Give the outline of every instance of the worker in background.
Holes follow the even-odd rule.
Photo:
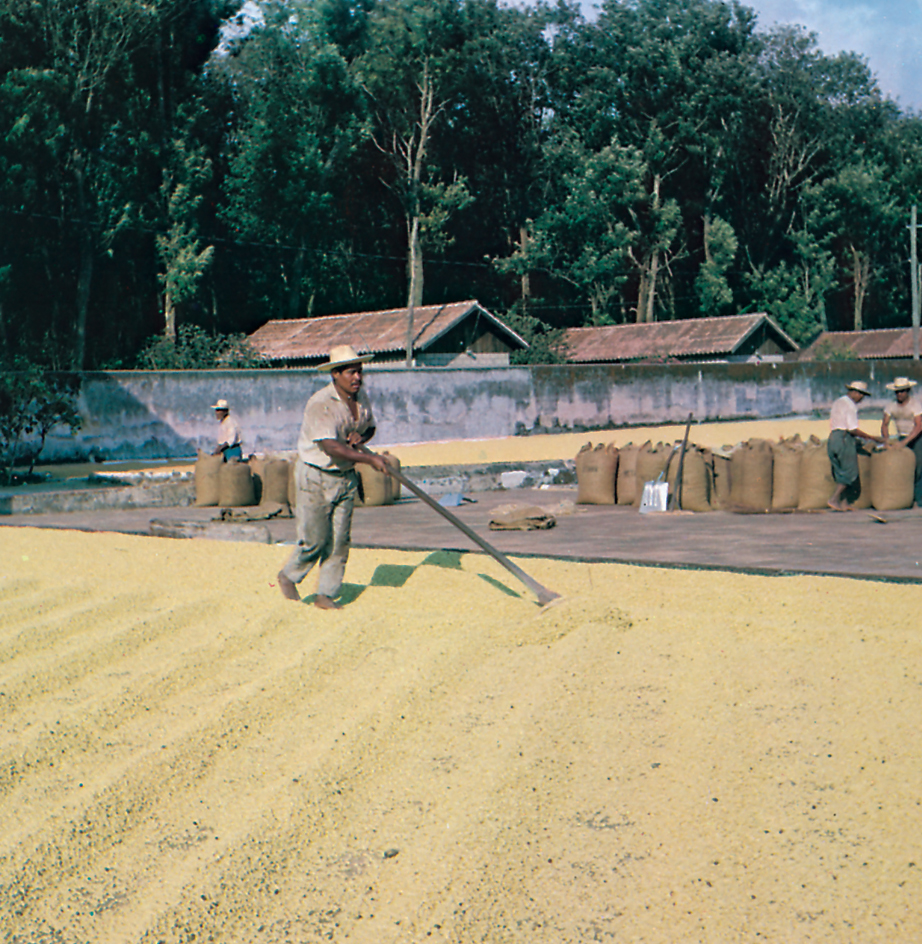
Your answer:
[[[242,460],[242,436],[240,426],[230,414],[228,403],[226,399],[218,399],[212,408],[220,425],[217,434],[217,445],[212,455],[222,454],[225,461],[232,459]]]
[[[827,449],[831,464],[833,477],[836,483],[835,489],[827,504],[834,511],[849,511],[847,498],[854,501],[860,493],[860,482],[856,438],[881,443],[880,438],[859,429],[857,406],[870,394],[866,382],[856,381],[846,385],[846,394],[833,402],[830,418],[830,433],[827,443]]]
[[[885,387],[895,394],[895,402],[888,405],[884,412],[881,429],[881,435],[884,442],[891,446],[888,427],[893,419],[897,435],[897,442],[893,445],[912,449],[915,455],[914,499],[917,506],[922,506],[922,403],[919,398],[911,395],[912,387],[916,386],[916,381],[903,377],[898,377]]]
[[[375,431],[375,423],[369,399],[363,389],[363,366],[373,355],[358,355],[350,345],[332,347],[328,362],[317,369],[331,374],[331,383],[316,392],[307,402],[298,439],[295,476],[297,489],[296,513],[297,545],[278,576],[280,589],[287,599],[300,600],[297,586],[319,560],[320,564],[318,591],[313,604],[322,609],[336,609],[351,542],[351,521],[358,485],[355,463],[365,463],[386,474],[390,467],[382,457],[358,448],[371,439]]]

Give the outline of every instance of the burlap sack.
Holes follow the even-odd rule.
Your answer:
[[[772,444],[773,456],[772,487],[772,509],[788,509],[797,507],[799,499],[799,481],[801,462],[805,444],[800,440],[799,434],[789,439]]]
[[[388,487],[390,491],[390,503],[397,501],[401,496],[401,483],[395,478],[388,476]],[[401,464],[399,458],[391,454],[385,450],[380,453],[387,463],[398,472],[401,470]]]
[[[712,467],[706,460],[705,450],[693,444],[688,444],[682,462],[682,486],[680,498],[681,502],[680,509],[685,511],[708,512],[712,510],[710,498],[712,486]],[[678,450],[668,465],[667,478],[670,495],[676,494],[676,482],[678,477],[679,455]]]
[[[583,504],[614,505],[618,457],[618,449],[612,444],[598,444],[594,449],[589,443],[581,449],[576,458],[576,466],[578,485],[577,503]]]
[[[860,484],[861,488],[859,496],[851,502],[851,507],[860,510],[872,508],[872,454],[864,452],[859,445],[858,457]]]
[[[871,498],[874,509],[882,511],[908,508],[912,507],[914,496],[914,482],[915,456],[911,449],[903,447],[894,447],[873,453],[871,457]]]
[[[381,506],[393,503],[393,497],[390,483],[391,477],[378,471],[366,463],[356,463],[355,467],[361,479],[362,484],[363,500],[356,503],[366,507]]]
[[[639,448],[636,462],[634,507],[640,507],[644,484],[648,481],[656,480],[665,469],[673,450],[672,446],[661,442],[654,446],[648,441]]]
[[[262,486],[261,503],[274,503],[290,505],[289,491],[290,465],[289,461],[283,458],[268,458],[263,462],[262,475]]]
[[[253,483],[255,500],[255,504],[260,504],[263,498],[264,482],[265,460],[256,456],[252,456],[247,461],[250,468]]]
[[[200,451],[194,468],[195,490],[195,506],[216,506],[219,502],[219,484],[218,479],[219,473],[224,464],[223,455],[209,455]]]
[[[218,473],[218,504],[222,507],[235,507],[256,505],[255,492],[253,484],[251,471],[247,462],[241,462],[233,460],[224,463]]]
[[[554,516],[541,507],[536,506],[514,505],[495,509],[489,523],[489,530],[526,530],[547,529],[555,526],[556,520]]]
[[[772,468],[773,456],[771,443],[765,440],[753,439],[740,445],[732,454],[730,480],[731,478],[730,501],[731,506],[748,509],[761,510],[770,509],[772,502]]]
[[[633,505],[636,492],[636,469],[637,457],[640,447],[632,444],[628,444],[619,449],[617,474],[616,479],[616,504],[621,505]]]
[[[294,511],[297,505],[297,484],[296,471],[299,460],[295,458],[289,461],[287,490],[289,507]]]
[[[731,487],[730,483],[731,461],[733,447],[725,446],[717,450],[711,450],[708,455],[708,460],[711,467],[712,482],[711,499],[711,506],[713,510],[725,509],[730,506],[730,499]]]
[[[806,443],[802,453],[798,481],[798,498],[797,509],[808,510],[825,508],[835,489],[835,482],[832,476],[826,441],[811,442]]]

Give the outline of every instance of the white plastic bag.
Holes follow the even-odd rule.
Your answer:
[[[667,510],[668,496],[668,483],[659,479],[644,482],[640,507],[640,513],[657,512],[664,512]]]

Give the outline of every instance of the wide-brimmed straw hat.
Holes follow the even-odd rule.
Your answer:
[[[334,369],[367,362],[373,359],[374,354],[369,354],[359,355],[351,345],[341,345],[332,347],[329,357],[329,362],[322,364],[317,367],[317,371],[328,372]]]
[[[870,396],[870,392],[867,383],[863,381],[855,381],[846,385],[846,390],[854,390],[861,393],[865,396]]]
[[[916,381],[910,379],[905,377],[898,377],[891,383],[886,385],[886,389],[893,391],[909,390],[916,385]]]
[[[229,405],[226,399],[221,398],[217,400],[215,404],[212,405],[212,409],[217,410],[229,410]]]

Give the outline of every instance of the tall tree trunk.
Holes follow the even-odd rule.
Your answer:
[[[860,252],[854,246],[850,246],[853,258],[854,288],[854,331],[863,331],[863,309],[870,277],[870,259],[868,255]]]
[[[526,313],[528,298],[529,300],[531,294],[530,277],[530,272],[524,271],[521,277],[521,289],[522,307],[523,313]],[[527,225],[520,225],[520,249],[523,256],[527,258],[527,252],[529,237]]]
[[[295,254],[292,271],[291,286],[289,298],[289,317],[293,319],[298,318],[301,310],[303,277],[306,257],[306,250],[302,243]]]
[[[85,365],[88,308],[94,265],[93,235],[87,217],[83,155],[77,150],[73,156],[78,210],[80,217],[79,224],[79,262],[76,298],[76,312],[74,346],[71,363],[73,370],[83,370]]]
[[[422,302],[423,271],[419,237],[419,220],[418,216],[411,221],[409,236],[409,261],[410,277],[409,281],[406,348],[406,368],[413,367],[414,345],[414,320],[415,308],[420,306]]]
[[[175,342],[177,334],[176,331],[176,312],[172,293],[168,282],[164,294],[164,336],[169,340]]]

